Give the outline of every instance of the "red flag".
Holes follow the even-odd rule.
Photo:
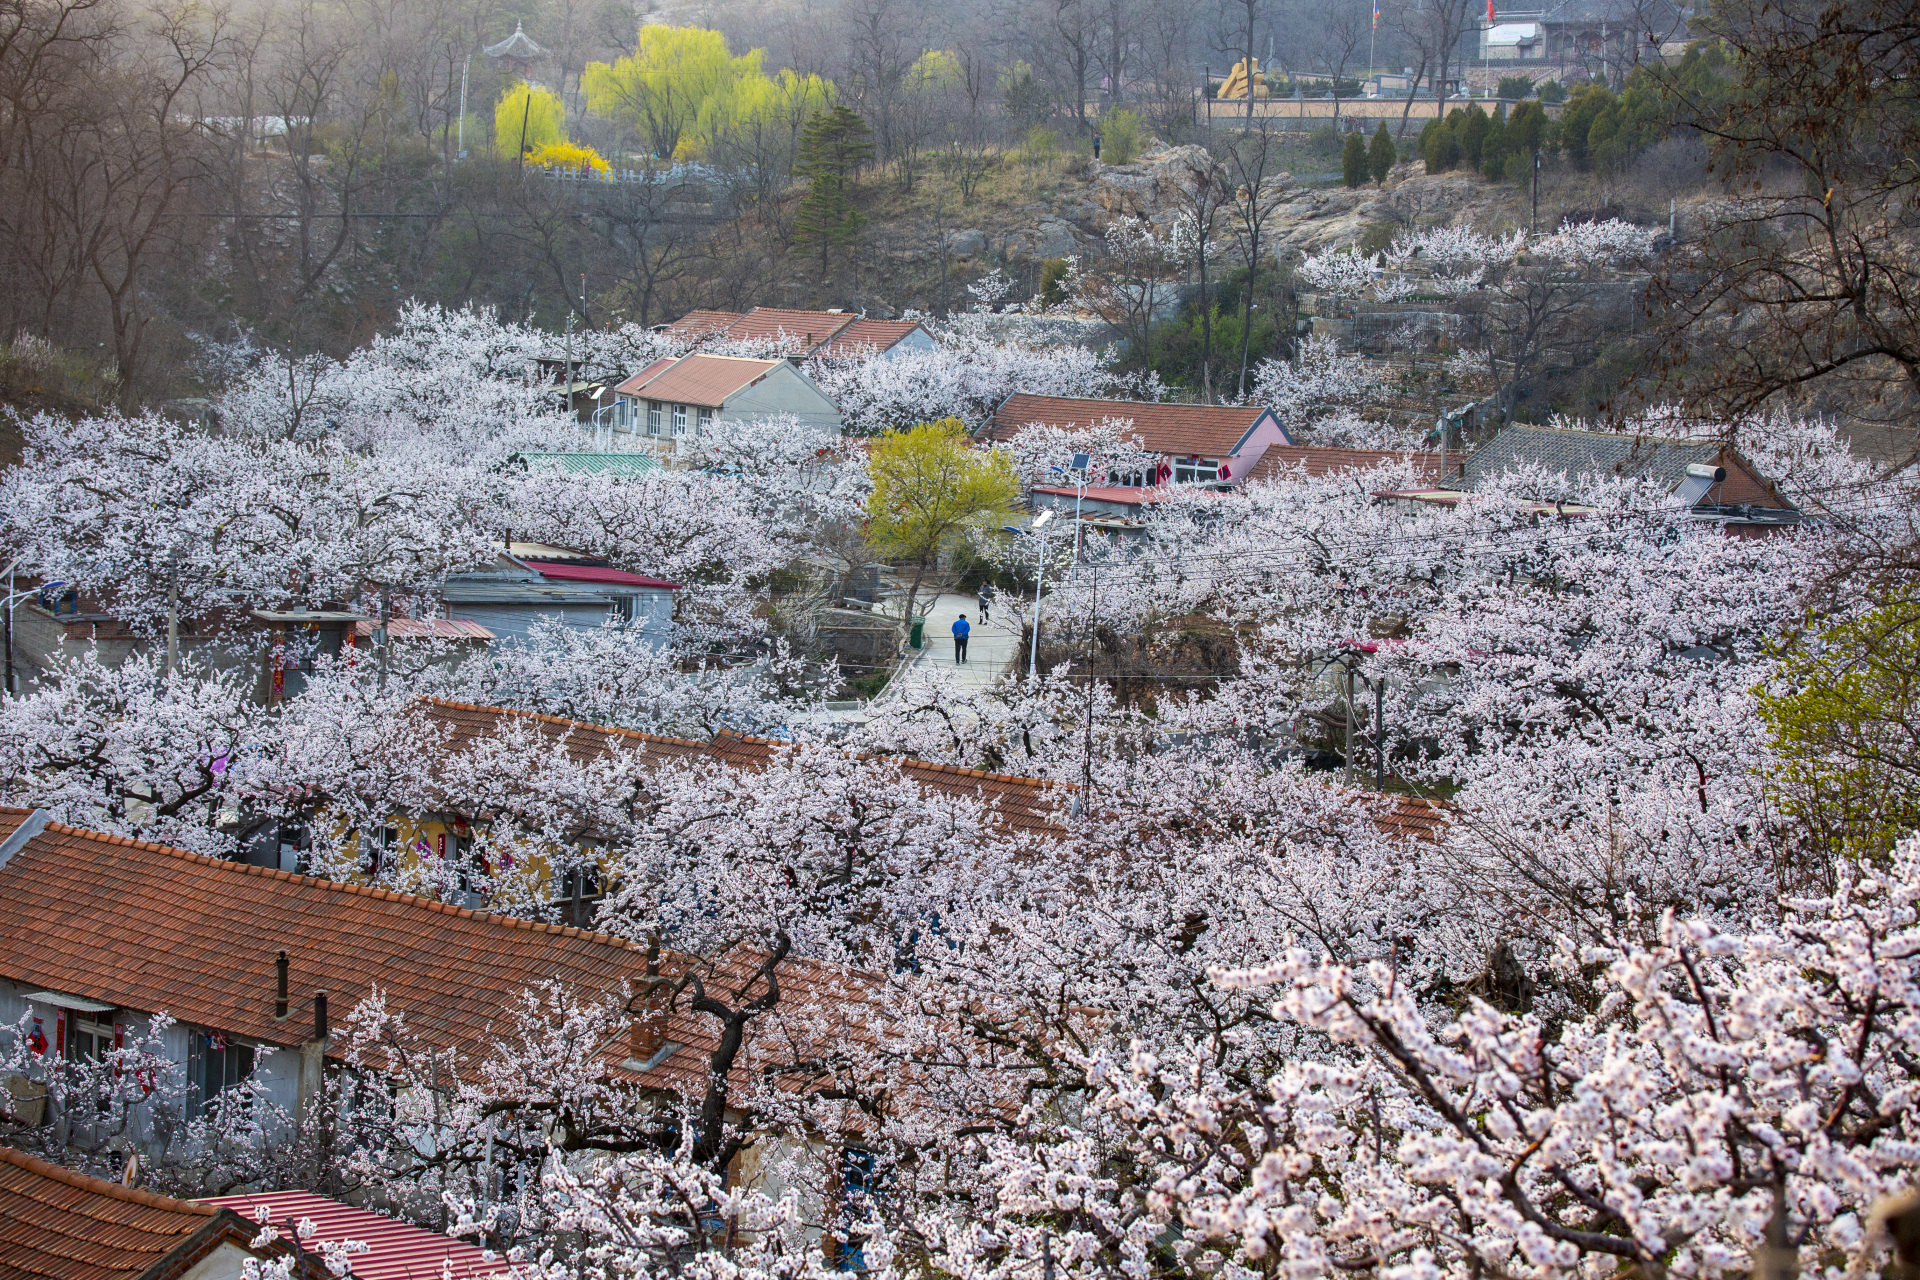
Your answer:
[[[1489,24],[1494,23],[1496,18],[1494,4],[1494,0],[1488,0],[1487,9],[1487,17]]]

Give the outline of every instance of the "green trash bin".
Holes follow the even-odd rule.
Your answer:
[[[925,621],[924,617],[915,617],[911,623],[910,634],[910,643],[913,648],[918,649],[923,648]]]

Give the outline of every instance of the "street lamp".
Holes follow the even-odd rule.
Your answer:
[[[1030,644],[1030,679],[1037,678],[1037,655],[1041,598],[1047,536],[1045,529],[1053,514],[1053,508],[1041,511],[1028,528],[1024,530],[1011,526],[1003,526],[1003,530],[1015,534],[1030,534],[1035,530],[1041,530],[1036,566],[1036,586],[1032,632]]]

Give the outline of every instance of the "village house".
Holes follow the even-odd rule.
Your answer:
[[[679,357],[660,359],[617,385],[613,404],[595,414],[593,424],[677,449],[691,443],[720,419],[751,421],[789,415],[808,428],[835,437],[842,431],[840,409],[802,369],[786,359],[759,359],[697,352]]]
[[[525,642],[535,624],[544,619],[591,631],[611,624],[643,634],[660,634],[672,623],[676,583],[611,567],[603,560],[563,548],[536,543],[514,542],[500,549],[492,566],[449,575],[441,592],[448,621],[483,629],[499,641]]]
[[[337,1028],[376,987],[424,1042],[478,1064],[487,1058],[505,1011],[526,991],[553,980],[582,999],[626,998],[647,974],[647,948],[610,934],[519,919],[363,885],[324,880],[54,824],[42,812],[0,807],[0,1026],[27,1024],[50,1062],[99,1057],[111,1047],[147,1035],[154,1015],[167,1014],[163,1055],[185,1074],[187,1115],[203,1114],[222,1093],[247,1080],[286,1117],[303,1117],[346,1052]],[[634,1018],[630,1033],[604,1049],[607,1079],[646,1092],[700,1097],[720,1034],[717,1020],[679,1004]],[[862,989],[856,977],[791,958],[779,969],[782,999],[807,1008],[809,1032],[826,1043],[839,1032],[837,1011],[857,1004]],[[150,1166],[165,1158],[166,1129],[146,1118],[112,1141]],[[742,985],[760,959],[737,951],[708,966],[712,981]],[[16,1113],[36,1082],[16,1076],[0,1082]],[[86,1119],[43,1106],[30,1124],[83,1126]],[[671,953],[661,963],[670,975],[702,961]]]
[[[258,1226],[222,1204],[187,1202],[83,1174],[0,1145],[0,1274],[11,1280],[239,1280],[246,1262],[297,1257],[294,1274],[303,1279],[327,1275],[317,1261],[301,1258],[286,1240],[254,1247]],[[356,1261],[355,1276],[363,1274]]]
[[[1669,439],[1628,433],[1611,433],[1511,424],[1469,454],[1450,476],[1452,483],[1388,493],[1382,497],[1400,501],[1453,506],[1465,494],[1489,488],[1498,478],[1515,469],[1534,469],[1550,475],[1562,475],[1576,488],[1584,478],[1648,481],[1673,496],[1675,506],[1697,522],[1717,525],[1733,536],[1760,536],[1801,523],[1802,513],[1739,452],[1718,441]],[[1539,513],[1573,517],[1585,513],[1577,491],[1564,500],[1536,503]]]
[[[1000,404],[982,437],[990,442],[1007,442],[1031,425],[1083,431],[1110,422],[1130,424],[1127,431],[1146,453],[1157,456],[1157,464],[1105,475],[1102,489],[1150,488],[1161,484],[1231,486],[1241,484],[1269,447],[1295,443],[1270,410],[1260,406],[1210,406],[1067,398],[1015,393]],[[1072,486],[1036,486],[1036,503],[1044,497],[1075,496]]]
[[[698,309],[665,327],[668,334],[708,347],[730,344],[760,344],[796,358],[849,358],[867,355],[892,356],[907,352],[932,351],[936,345],[930,333],[916,320],[872,320],[835,309],[822,311],[755,307],[745,313]]]

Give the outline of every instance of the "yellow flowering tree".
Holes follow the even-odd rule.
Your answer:
[[[503,158],[512,159],[528,151],[566,142],[565,108],[561,99],[550,91],[518,82],[503,94],[495,107],[495,142],[497,151]]]
[[[913,566],[915,572],[908,589],[905,617],[911,620],[921,588],[943,552],[955,549],[971,530],[993,530],[1010,517],[1021,487],[1011,461],[1005,454],[976,446],[960,419],[950,418],[884,434],[874,445],[868,458],[873,487],[868,504],[867,537],[882,554]]]

